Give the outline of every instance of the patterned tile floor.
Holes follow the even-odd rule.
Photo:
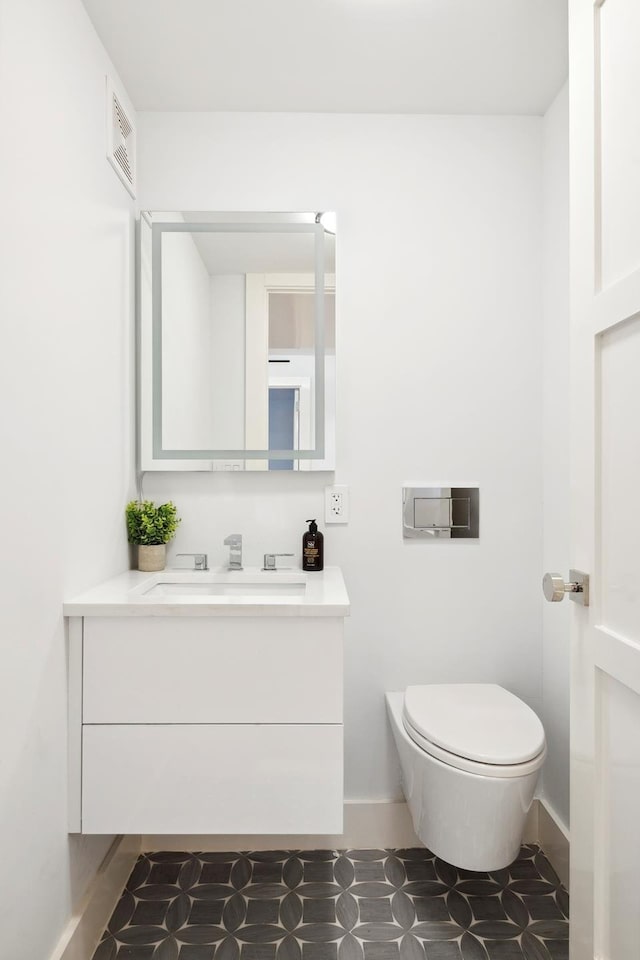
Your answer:
[[[484,875],[454,868],[423,849],[322,851],[280,851],[237,853],[152,853],[140,857],[92,960],[352,960],[568,960],[568,896],[538,846],[526,845],[511,867]]]

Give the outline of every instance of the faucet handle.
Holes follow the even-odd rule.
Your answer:
[[[180,557],[190,556],[194,558],[194,569],[198,570],[207,571],[208,569],[208,555],[205,553],[179,553],[175,556]]]
[[[275,571],[277,567],[276,557],[294,557],[293,553],[264,553],[263,568],[264,571]]]
[[[242,534],[231,534],[225,538],[224,545],[229,546],[230,551],[228,570],[242,570]]]

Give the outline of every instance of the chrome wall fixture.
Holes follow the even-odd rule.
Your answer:
[[[589,606],[589,575],[571,568],[569,581],[565,582],[562,576],[557,573],[546,573],[543,578],[542,585],[545,598],[548,602],[561,602],[567,592],[571,599],[584,606]]]
[[[452,539],[477,539],[479,535],[479,487],[428,487],[406,486],[403,489],[403,539],[433,539],[437,538]]]

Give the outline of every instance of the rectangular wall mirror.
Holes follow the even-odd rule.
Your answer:
[[[292,213],[148,212],[141,213],[139,244],[139,302],[140,468],[146,470],[333,470],[335,453],[335,229],[329,214]]]

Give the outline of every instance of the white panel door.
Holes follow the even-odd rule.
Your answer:
[[[590,607],[572,606],[571,733],[571,960],[637,960],[640,950],[640,518],[640,208],[640,2],[632,0],[569,0],[570,25],[571,267],[572,402],[571,419],[572,557],[574,567],[592,573]]]

